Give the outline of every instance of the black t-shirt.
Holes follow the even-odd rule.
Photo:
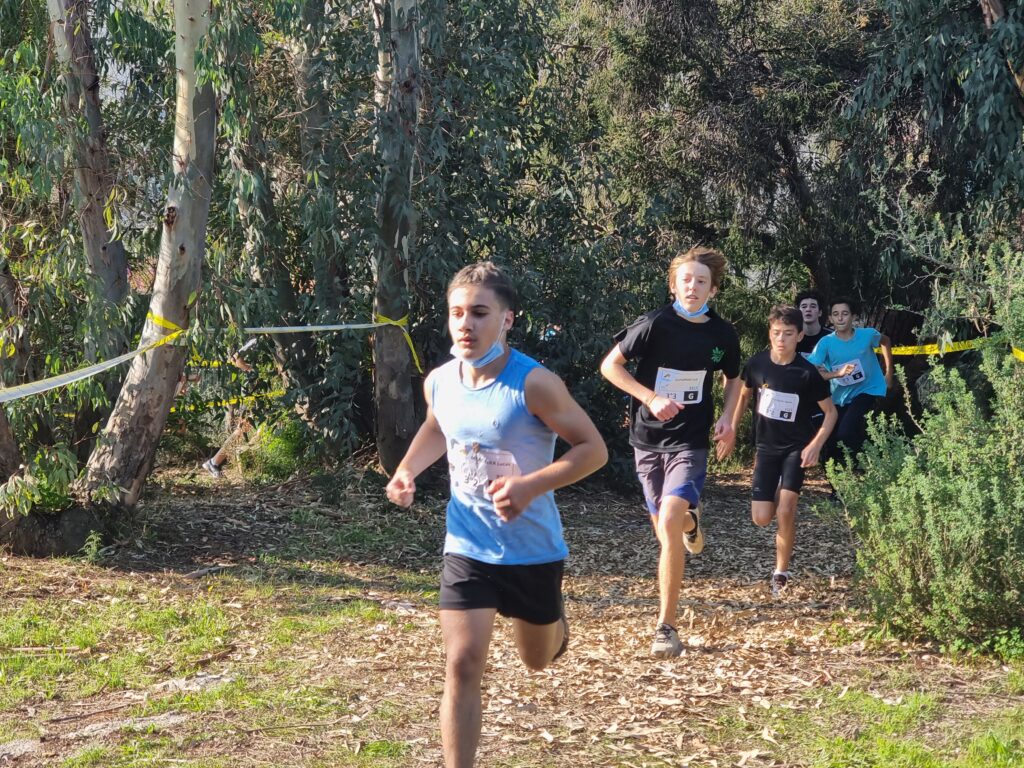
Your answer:
[[[746,387],[754,390],[756,399],[756,430],[758,451],[778,454],[803,449],[814,437],[820,425],[811,418],[820,411],[817,403],[830,397],[830,385],[822,377],[816,367],[799,354],[786,366],[772,362],[769,350],[754,354],[746,364],[741,375]]]
[[[806,333],[802,339],[798,342],[797,348],[797,352],[802,354],[806,358],[813,350],[820,339],[834,332],[832,329],[821,326],[818,334],[812,336]]]
[[[705,323],[695,323],[682,318],[669,305],[648,313],[615,335],[619,350],[627,360],[636,362],[635,378],[638,382],[663,395],[672,397],[685,406],[674,418],[666,422],[659,421],[638,399],[630,398],[630,444],[637,448],[655,452],[674,452],[684,448],[708,448],[709,432],[714,419],[714,405],[712,396],[713,372],[720,370],[729,378],[735,378],[739,371],[739,339],[733,327],[711,310]]]

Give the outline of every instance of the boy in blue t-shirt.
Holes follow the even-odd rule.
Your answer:
[[[832,334],[822,338],[807,360],[818,367],[825,379],[831,382],[832,399],[838,410],[837,426],[822,458],[824,462],[830,459],[843,460],[842,445],[854,456],[859,453],[866,438],[866,417],[876,406],[879,397],[884,397],[892,384],[893,362],[890,338],[873,328],[858,328],[854,326],[859,314],[859,307],[852,299],[840,297],[831,301],[830,318],[835,330]],[[880,346],[885,370],[879,364],[875,349]]]

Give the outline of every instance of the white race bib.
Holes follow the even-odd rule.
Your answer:
[[[764,387],[760,392],[758,403],[758,413],[766,418],[776,420],[788,422],[794,422],[799,404],[799,395],[795,394],[778,392]]]
[[[835,367],[837,370],[842,368],[846,365],[850,364],[854,364],[854,369],[850,374],[833,380],[839,385],[844,386],[848,386],[861,383],[865,378],[865,374],[861,363],[859,359],[855,359]]]
[[[691,371],[681,371],[673,369],[659,367],[654,388],[657,395],[673,400],[682,405],[698,404],[702,402],[704,382],[707,374],[707,370]]]
[[[508,451],[481,447],[478,443],[462,444],[452,440],[448,451],[449,467],[454,486],[470,492],[481,492],[491,482],[499,477],[519,476],[522,472],[513,454]]]

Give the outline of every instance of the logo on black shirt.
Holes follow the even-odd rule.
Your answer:
[[[724,349],[716,346],[711,353],[711,358],[713,362],[717,364],[722,361],[725,353]]]

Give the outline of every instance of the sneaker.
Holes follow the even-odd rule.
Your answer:
[[[222,477],[223,473],[222,469],[217,465],[213,463],[213,459],[209,458],[202,466],[212,477],[217,478]]]
[[[655,637],[651,649],[651,655],[658,658],[668,658],[680,656],[683,646],[678,636],[677,630],[673,627],[663,623],[658,625],[655,633]]]
[[[781,595],[787,587],[790,581],[790,573],[787,571],[783,572],[775,571],[771,578],[771,594],[776,597]]]
[[[684,535],[684,548],[691,554],[695,555],[701,553],[704,548],[704,535],[700,523],[702,511],[702,503],[698,502],[696,508],[690,511],[696,524],[695,528]]]
[[[563,612],[560,618],[563,628],[564,635],[562,643],[552,659],[552,663],[564,655],[568,648],[569,642],[569,626],[563,608]]]

